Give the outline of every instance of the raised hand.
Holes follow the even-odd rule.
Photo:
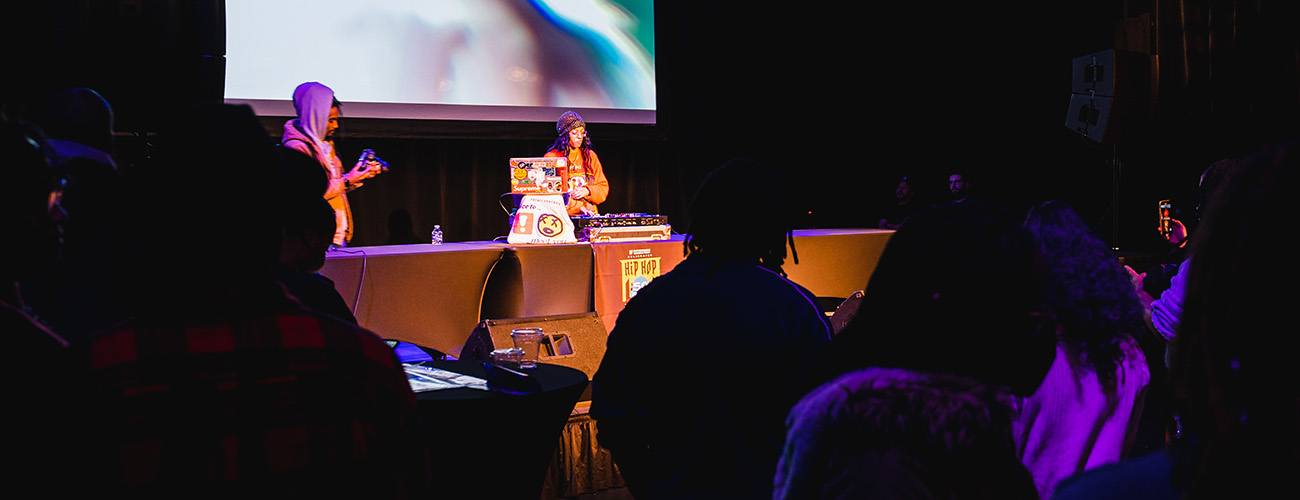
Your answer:
[[[1161,233],[1164,238],[1172,245],[1178,247],[1184,246],[1188,240],[1188,232],[1186,226],[1177,219],[1170,218],[1169,221],[1170,222],[1169,233],[1165,234],[1157,228],[1157,231]]]

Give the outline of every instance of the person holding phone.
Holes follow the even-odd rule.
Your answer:
[[[1157,229],[1158,233],[1172,245],[1177,248],[1185,248],[1188,238],[1187,228],[1182,222],[1172,216],[1173,210],[1172,202],[1167,199],[1158,201],[1158,225]]]
[[[1169,286],[1158,298],[1152,298],[1144,289],[1144,280],[1147,273],[1138,273],[1129,266],[1125,266],[1135,287],[1140,299],[1146,307],[1148,323],[1151,328],[1167,341],[1173,340],[1176,335],[1183,309],[1183,298],[1186,290],[1191,258],[1190,253],[1179,264],[1176,272],[1171,279]],[[1240,166],[1240,159],[1224,159],[1214,163],[1205,169],[1198,180],[1196,213],[1203,211],[1205,202],[1214,192]],[[1175,250],[1186,249],[1190,240],[1188,228],[1178,219],[1172,217],[1172,206],[1165,208],[1163,199],[1158,208],[1161,218],[1158,222],[1157,231]]]

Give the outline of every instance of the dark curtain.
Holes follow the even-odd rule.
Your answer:
[[[439,124],[442,134],[402,131],[400,125],[369,120],[353,125],[345,117],[337,144],[342,160],[350,165],[363,148],[371,148],[392,166],[389,172],[367,182],[363,187],[349,194],[355,225],[353,247],[403,242],[404,235],[401,211],[407,212],[415,242],[428,243],[432,226],[441,224],[446,242],[489,240],[507,234],[508,219],[499,202],[500,195],[509,191],[508,158],[543,155],[554,137],[551,124],[515,124],[470,131],[455,132],[456,124]],[[678,165],[660,132],[649,126],[590,124],[588,128],[610,183],[610,195],[601,208],[603,213],[634,212],[663,213],[675,224],[685,224],[684,203],[678,195]],[[429,124],[407,124],[413,127],[430,128]],[[455,137],[470,132],[479,137]]]

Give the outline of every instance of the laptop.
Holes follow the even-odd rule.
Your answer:
[[[567,192],[567,159],[560,157],[530,157],[526,158],[510,158],[509,163],[511,187],[511,193],[516,194],[536,195],[541,194],[562,194]]]

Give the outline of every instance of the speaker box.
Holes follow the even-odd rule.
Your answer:
[[[607,333],[603,324],[594,312],[580,314],[510,319],[490,319],[482,321],[471,334],[461,352],[461,359],[487,361],[492,350],[512,347],[511,330],[519,328],[540,328],[545,335],[539,352],[539,361],[574,368],[584,372],[589,378],[594,375],[605,353]]]
[[[1071,94],[1065,126],[1095,142],[1110,144],[1120,142],[1121,134],[1128,135],[1140,129],[1144,124],[1151,93],[1149,57],[1141,54],[1110,49],[1077,57],[1072,60]]]
[[[1143,93],[1150,77],[1147,55],[1111,49],[1077,57],[1072,60],[1072,75],[1071,92],[1078,94],[1093,94],[1101,96],[1136,96]]]
[[[1106,144],[1118,142],[1120,127],[1112,123],[1112,113],[1115,97],[1093,96],[1082,94],[1071,94],[1066,123],[1067,127],[1095,142]]]

